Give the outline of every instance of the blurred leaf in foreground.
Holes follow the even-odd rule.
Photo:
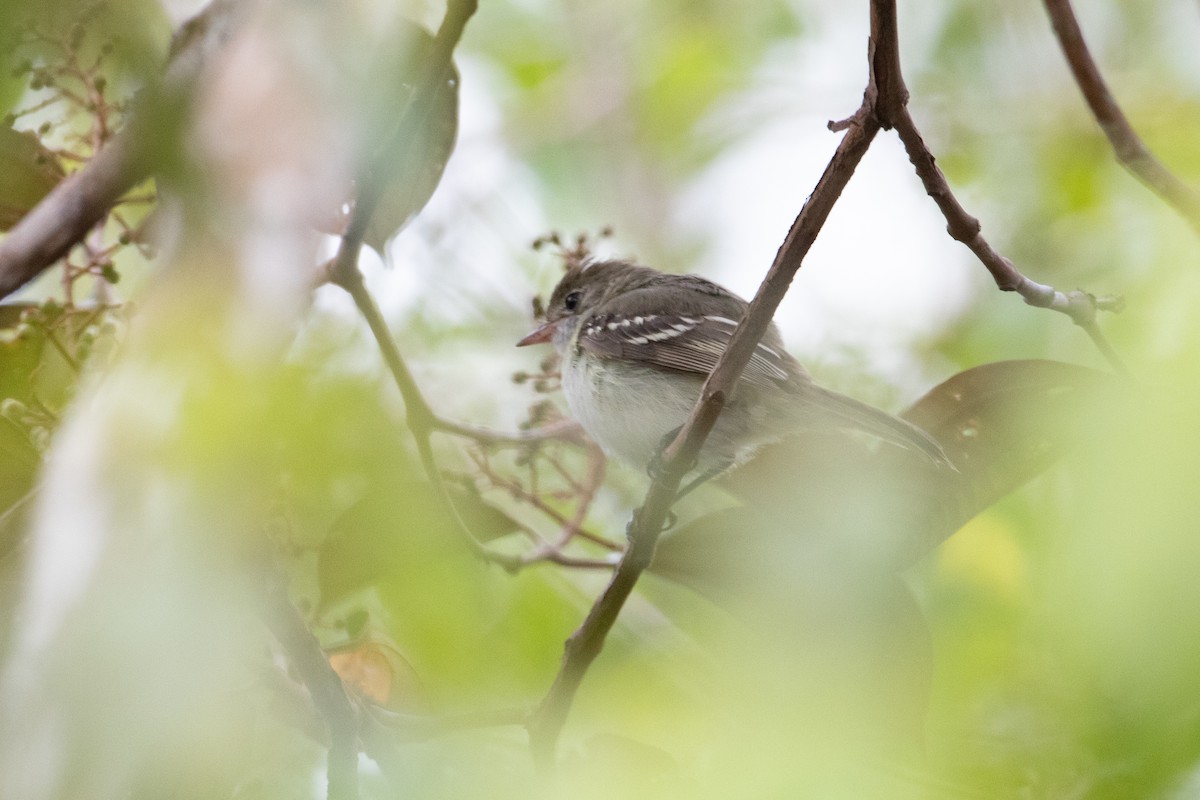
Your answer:
[[[434,39],[423,28],[403,17],[393,23],[394,35],[370,63],[362,85],[363,118],[362,150],[372,168],[370,173],[359,176],[357,190],[362,191],[364,182],[379,182],[380,198],[365,233],[364,242],[382,254],[385,246],[427,203],[438,185],[456,141],[458,124],[459,75],[453,64],[431,97],[423,98],[418,95],[418,85]],[[331,232],[344,233],[354,202],[348,201],[323,227]],[[414,103],[407,116],[400,117],[398,110],[407,109]],[[399,130],[400,124],[407,124],[408,130]]]
[[[1120,394],[1120,380],[1104,373],[1052,362],[1001,362],[966,371],[935,388],[904,415],[934,434],[961,470],[952,472],[915,453],[834,433],[807,435],[771,448],[724,480],[724,487],[744,504],[696,517],[668,534],[661,543],[651,571],[689,585],[735,614],[748,630],[738,649],[753,664],[765,694],[755,702],[789,707],[806,726],[801,741],[851,760],[871,754],[919,761],[933,662],[927,623],[900,574],[974,515],[1072,449],[1104,435],[1096,414]],[[823,772],[817,763],[810,765],[818,781]]]

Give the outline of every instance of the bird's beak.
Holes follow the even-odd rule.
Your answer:
[[[520,347],[550,342],[557,328],[564,320],[559,320],[549,321],[541,325],[517,342],[515,346]]]

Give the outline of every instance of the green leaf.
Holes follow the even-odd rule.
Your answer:
[[[1096,411],[1114,401],[1119,401],[1128,389],[1116,375],[1065,363],[1042,360],[1014,360],[983,365],[959,373],[928,392],[900,416],[930,433],[942,446],[961,472],[954,480],[954,502],[943,502],[937,526],[937,542],[951,534],[967,521],[1039,473],[1072,448],[1103,436],[1105,431],[1098,427]]]
[[[423,559],[435,554],[438,560],[468,556],[473,558],[436,490],[427,481],[397,477],[396,481],[388,482],[366,495],[338,520],[330,537],[320,550],[319,577],[322,605],[329,605],[353,591],[404,575]],[[485,542],[519,530],[518,524],[502,512],[482,500],[476,493],[452,485],[447,487],[458,513],[473,536]]]
[[[1073,446],[1102,435],[1092,412],[1121,393],[1120,380],[1106,373],[1052,361],[1006,361],[980,366],[955,375],[926,394],[902,416],[933,435],[959,470],[950,471],[917,452],[890,446],[876,446],[838,432],[803,435],[762,450],[751,462],[728,476],[721,484],[745,505],[703,516],[664,538],[651,569],[714,596],[788,586],[798,565],[816,561],[847,574],[887,574],[905,568],[937,546],[971,518],[1042,471]]]
[[[383,181],[382,193],[364,237],[364,242],[381,253],[387,241],[393,237],[426,205],[440,181],[457,136],[459,75],[454,65],[429,102],[416,101],[402,120],[397,118],[396,110],[406,107],[430,53],[433,39],[425,30],[402,18],[396,26],[392,43],[369,70],[361,103],[366,110],[364,151],[376,168],[365,180]],[[342,233],[349,219],[348,214],[340,213],[326,226],[331,232]],[[399,124],[407,124],[407,130],[398,130]]]

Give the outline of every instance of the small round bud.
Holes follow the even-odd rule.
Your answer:
[[[39,135],[44,135],[50,132],[52,128],[51,122],[47,121],[41,124],[38,129]]]
[[[97,92],[103,93],[107,85],[107,81],[106,77],[102,75],[99,75],[94,78],[94,86]]]
[[[511,379],[514,384],[520,385],[526,383],[530,378],[529,374],[523,371],[514,372]]]
[[[101,265],[100,275],[104,280],[111,284],[117,284],[120,279],[120,275],[115,268],[112,262],[106,262]]]

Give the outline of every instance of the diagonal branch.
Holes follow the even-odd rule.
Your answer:
[[[148,172],[148,164],[135,156],[135,147],[127,128],[100,151],[81,169],[60,182],[47,196],[25,215],[0,242],[0,298],[10,295],[66,254],[77,243],[105,216],[122,195],[144,178]]]
[[[662,468],[627,527],[629,545],[608,585],[593,605],[583,623],[567,640],[560,669],[542,702],[527,723],[534,761],[542,770],[553,766],[557,741],[585,675],[603,648],[604,642],[638,580],[651,561],[684,475],[690,470],[759,340],[763,336],[802,262],[833,207],[880,127],[872,109],[877,92],[874,69],[859,112],[836,126],[846,132],[835,153],[789,231],[746,314],[704,385],[691,415],[662,454]],[[884,49],[895,47],[894,41],[887,41],[888,30],[879,29],[872,19],[872,43]]]
[[[964,243],[980,258],[1002,290],[1017,291],[1028,303],[1066,313],[1089,334],[1119,372],[1125,369],[1095,323],[1097,310],[1116,310],[1117,301],[1080,292],[1064,293],[1026,278],[1011,262],[994,250],[980,234],[980,223],[960,206],[907,110],[908,93],[900,67],[895,0],[871,0],[870,77],[861,108],[847,120],[830,123],[831,130],[847,132],[813,192],[799,214],[731,342],[702,388],[700,397],[687,422],[662,453],[663,467],[627,528],[629,545],[610,582],[578,629],[568,638],[559,672],[541,704],[527,722],[535,762],[543,769],[553,765],[556,744],[575,696],[641,574],[650,563],[683,475],[689,471],[742,371],[838,197],[880,128],[896,128],[925,187],[946,217],[950,234]]]
[[[337,253],[328,269],[329,279],[351,294],[382,347],[384,358],[404,397],[409,425],[419,437],[426,440],[438,421],[408,369],[364,283],[358,262],[366,232],[380,199],[387,178],[396,166],[377,157],[363,164],[359,193]],[[401,146],[412,131],[420,129],[438,87],[451,67],[452,55],[467,22],[477,9],[477,0],[460,0],[450,2],[415,85],[398,112],[393,141],[379,149],[381,153],[405,152]]]
[[[216,0],[182,26],[172,45],[169,63],[160,85],[144,91],[128,124],[80,169],[58,184],[0,240],[0,298],[10,295],[69,252],[105,216],[125,193],[152,174],[159,167],[159,156],[153,143],[162,139],[161,126],[178,119],[178,110],[210,56],[228,39],[246,4],[228,0]]]
[[[1043,0],[1057,39],[1075,79],[1091,111],[1111,145],[1118,160],[1126,169],[1177,211],[1200,234],[1200,193],[1168,170],[1151,152],[1133,128],[1110,91],[1088,48],[1069,0]]]
[[[361,167],[358,195],[337,253],[327,268],[328,279],[348,293],[367,322],[405,403],[406,422],[413,435],[424,470],[438,492],[447,511],[458,528],[465,543],[481,557],[506,563],[502,557],[491,553],[472,535],[451,498],[435,462],[431,438],[435,429],[463,433],[466,429],[456,430],[437,417],[413,377],[378,307],[366,286],[358,263],[365,236],[388,179],[398,168],[393,159],[377,156],[365,160]],[[436,93],[452,68],[451,61],[466,24],[478,8],[478,0],[452,0],[447,6],[444,17],[415,83],[415,87],[401,104],[391,139],[379,152],[389,154],[397,152],[414,154],[403,146],[411,136],[411,131],[420,129],[429,113]]]
[[[315,709],[325,724],[329,735],[327,800],[355,800],[359,797],[358,784],[359,722],[358,713],[337,673],[332,669],[319,644],[296,609],[288,598],[282,580],[277,578],[268,591],[268,626],[283,648],[292,667],[308,691]]]
[[[419,437],[427,439],[434,426],[434,414],[412,377],[364,283],[358,262],[366,232],[380,199],[387,178],[397,167],[377,156],[362,165],[359,193],[337,253],[328,269],[328,278],[352,295],[383,349],[383,355],[405,399],[409,425]],[[452,55],[467,22],[477,9],[477,0],[460,0],[448,4],[443,20],[412,91],[401,105],[393,141],[379,149],[381,153],[406,152],[401,146],[412,131],[420,129],[438,87],[451,67]]]
[[[1096,319],[1099,311],[1118,311],[1122,305],[1119,298],[1099,297],[1080,290],[1064,292],[1028,278],[1007,258],[1002,255],[982,236],[982,224],[961,205],[925,142],[907,107],[908,93],[903,80],[898,48],[876,48],[874,61],[879,78],[879,95],[876,107],[882,127],[895,129],[927,193],[939,208],[947,222],[947,231],[951,237],[967,246],[990,273],[999,290],[1016,292],[1030,305],[1064,313],[1085,331],[1117,372],[1127,374],[1127,369],[1101,332]],[[894,34],[885,41],[895,41],[895,0],[872,0],[872,21],[892,28]]]

